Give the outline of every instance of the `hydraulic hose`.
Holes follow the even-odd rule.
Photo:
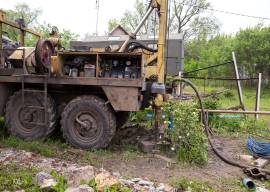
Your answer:
[[[130,52],[134,51],[136,49],[140,49],[138,48],[144,49],[151,52],[157,52],[157,49],[153,49],[143,44],[142,42],[138,41],[130,41],[127,46],[127,51]]]
[[[205,114],[205,110],[202,102],[202,98],[200,95],[198,90],[194,84],[190,81],[186,79],[181,78],[173,80],[173,83],[178,81],[183,82],[187,84],[192,88],[196,95],[198,99],[202,114],[203,122],[206,134],[210,145],[214,152],[221,160],[230,165],[238,167],[242,169],[257,169],[261,172],[265,173],[269,175],[270,173],[270,171],[269,170],[261,169],[254,167],[246,165],[241,164],[229,159],[220,153],[215,146],[215,145],[211,137],[211,131],[208,125],[207,120]]]

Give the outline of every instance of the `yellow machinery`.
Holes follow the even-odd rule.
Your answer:
[[[23,47],[25,32],[36,33],[5,20],[4,15],[0,16],[0,39],[2,35],[2,25],[7,24],[19,29],[21,33],[21,47],[16,49],[11,53],[7,54],[7,50],[1,48],[0,87],[0,115],[4,115],[9,132],[17,137],[30,140],[43,138],[51,135],[56,128],[59,120],[64,138],[73,146],[85,149],[92,148],[103,148],[108,146],[116,131],[124,123],[130,112],[140,110],[152,104],[155,111],[155,127],[158,131],[160,127],[160,120],[161,108],[165,93],[165,52],[167,28],[167,18],[168,0],[152,0],[146,13],[139,25],[119,49],[113,50],[110,46],[103,49],[77,50],[65,50],[61,48],[56,28],[52,31],[50,39],[40,39],[35,48]],[[159,16],[159,27],[158,46],[157,50],[152,49],[139,42],[135,37],[149,16],[156,9]]]

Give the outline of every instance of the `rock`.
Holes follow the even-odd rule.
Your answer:
[[[65,192],[94,192],[94,189],[90,187],[87,185],[80,185],[80,186],[76,188],[77,187],[70,187],[65,190]]]
[[[164,192],[173,192],[176,190],[174,188],[166,184],[164,184]]]
[[[90,166],[79,167],[71,166],[72,167],[68,167],[65,172],[64,175],[67,181],[67,185],[69,186],[78,187],[80,185],[81,181],[84,181],[88,183],[90,181],[95,178],[95,172],[94,167]]]
[[[158,192],[163,192],[165,189],[165,187],[163,183],[161,183],[161,185],[160,183],[156,189]]]
[[[139,178],[134,178],[130,181],[137,183],[135,182],[138,182],[143,179]]]
[[[120,178],[121,174],[118,172],[113,172],[112,175],[116,177]]]
[[[102,192],[103,192],[106,187],[112,187],[120,185],[120,182],[117,177],[114,176],[107,172],[103,172],[99,173],[95,178],[95,182],[97,183],[97,191]]]
[[[40,172],[35,176],[34,181],[34,183],[38,185],[41,189],[50,189],[55,186],[57,185],[57,181],[49,174],[44,172]]]
[[[139,185],[146,186],[152,186],[155,184],[153,182],[142,180],[141,179],[138,183]]]
[[[256,190],[256,192],[270,192],[270,190],[260,187],[257,187]]]
[[[135,183],[132,181],[124,179],[121,179],[119,180],[122,185],[127,186],[133,186]]]

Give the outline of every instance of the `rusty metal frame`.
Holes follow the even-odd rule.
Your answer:
[[[143,86],[143,79],[127,79],[107,78],[96,78],[76,77],[77,78],[71,77],[50,77],[48,80],[48,84],[70,85],[86,85],[105,86],[126,87],[137,87],[139,88]],[[0,83],[21,83],[22,79],[22,75],[15,75],[11,76],[0,76]],[[43,84],[44,83],[44,79],[42,76],[38,75],[25,75],[24,77],[25,83],[39,84]]]

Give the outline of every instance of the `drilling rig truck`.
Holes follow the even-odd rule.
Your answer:
[[[93,47],[88,50],[66,50],[61,47],[57,28],[53,28],[49,39],[42,39],[38,34],[24,26],[23,22],[15,23],[7,21],[4,11],[0,12],[0,54],[1,59],[0,68],[0,116],[4,116],[6,126],[10,134],[25,140],[33,140],[40,139],[50,136],[59,125],[64,137],[68,143],[76,147],[84,149],[95,148],[104,148],[108,146],[116,132],[116,128],[121,126],[126,120],[129,113],[152,105],[155,112],[155,127],[158,131],[160,127],[161,106],[166,92],[164,83],[165,77],[165,55],[167,28],[168,0],[151,0],[147,11],[142,20],[134,31],[119,48],[115,49],[109,46],[99,49]],[[149,48],[136,39],[136,36],[145,22],[153,11],[157,11],[159,18],[159,30],[157,49]],[[20,33],[20,43],[14,43],[4,36],[2,28],[6,25],[17,28]],[[25,47],[25,33],[35,35],[39,39],[35,47]]]

